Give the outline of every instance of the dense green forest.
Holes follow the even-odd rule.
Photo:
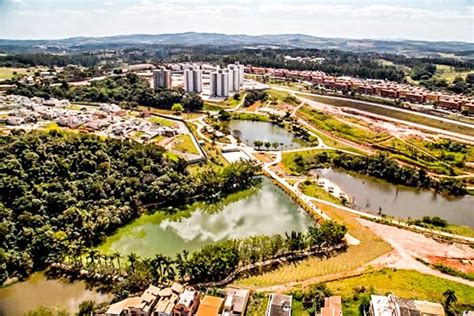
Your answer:
[[[242,162],[230,165],[219,171],[204,169],[196,176],[189,175],[184,160],[170,160],[163,149],[155,145],[144,145],[126,140],[103,139],[95,135],[54,131],[47,133],[17,131],[10,135],[0,137],[0,236],[0,285],[9,276],[15,275],[24,277],[52,262],[60,262],[73,249],[80,250],[95,245],[117,228],[135,218],[144,211],[146,205],[151,203],[155,206],[180,205],[191,199],[202,199],[241,189],[253,184],[255,174],[260,171],[257,165]]]
[[[429,176],[425,170],[399,166],[397,162],[380,153],[376,155],[366,156],[360,156],[344,153],[331,153],[323,152],[310,157],[295,156],[295,165],[302,171],[323,166],[332,166],[385,180],[391,183],[404,185],[419,188],[434,189],[440,192],[452,195],[467,195],[466,186],[461,180],[451,179],[445,179],[437,180]]]
[[[57,66],[61,67],[71,65],[78,65],[86,67],[97,66],[100,60],[98,56],[93,53],[87,53],[63,55],[44,53],[33,53],[29,54],[19,54],[0,56],[0,67],[24,67],[45,66],[49,67],[53,66]]]
[[[24,85],[19,83],[14,87],[7,90],[7,93],[21,95],[29,97],[37,96],[47,99],[52,97],[79,102],[83,101],[92,102],[112,102],[119,103],[123,102],[133,105],[141,105],[151,107],[169,109],[176,103],[181,103],[186,111],[200,110],[203,106],[203,101],[197,94],[186,94],[182,89],[154,89],[150,88],[149,82],[140,78],[135,73],[131,73],[124,76],[117,76],[91,82],[91,85],[75,86],[71,86],[64,82],[62,85],[53,86],[47,83],[31,85]]]

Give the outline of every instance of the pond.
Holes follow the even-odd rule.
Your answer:
[[[0,315],[5,316],[17,316],[38,308],[42,306],[63,308],[71,313],[77,313],[78,305],[85,300],[91,300],[97,303],[108,301],[112,298],[107,295],[104,295],[92,290],[87,289],[84,282],[78,281],[71,283],[65,280],[57,279],[48,280],[42,272],[32,274],[28,280],[14,284],[5,288],[0,289]]]
[[[310,221],[308,215],[279,188],[266,178],[262,178],[262,182],[254,187],[247,190],[232,194],[217,203],[195,203],[179,210],[174,215],[166,215],[164,210],[158,211],[150,215],[143,215],[111,236],[99,247],[100,251],[108,253],[117,251],[123,254],[128,254],[133,252],[142,257],[151,257],[159,253],[172,256],[184,250],[193,251],[207,244],[234,238],[242,238],[260,234],[271,235],[293,231],[305,231]]]
[[[244,120],[233,120],[229,122],[229,129],[231,133],[235,130],[240,131],[241,135],[240,140],[250,146],[254,146],[253,143],[256,140],[273,143],[275,142],[283,145],[283,149],[301,148],[301,146],[293,134],[284,128],[268,122]]]
[[[429,190],[420,190],[407,187],[394,185],[371,177],[359,176],[352,173],[347,173],[341,170],[329,169],[318,169],[318,173],[340,186],[342,190],[352,196],[354,200],[354,206],[358,209],[372,213],[377,214],[380,207],[383,214],[396,217],[411,218],[417,219],[426,216],[437,216],[442,218],[453,224],[474,226],[474,196],[466,196],[457,198],[451,197],[446,197]]]

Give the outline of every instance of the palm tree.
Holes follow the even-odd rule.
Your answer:
[[[176,256],[175,263],[179,277],[183,280],[185,279],[185,278],[188,274],[188,264],[187,266],[188,256],[189,252],[185,250],[184,249],[182,253],[180,253]]]
[[[99,252],[95,249],[90,249],[88,253],[88,257],[92,266],[93,271],[95,271],[96,267],[95,262],[96,257],[98,253]]]
[[[112,255],[115,260],[116,258],[118,270],[119,274],[120,272],[120,267],[121,269],[120,262],[121,254],[118,252],[114,252]]]
[[[293,251],[300,250],[304,248],[304,237],[302,233],[301,232],[291,231],[291,234],[285,233],[286,239],[285,241],[288,248],[288,250]]]
[[[138,258],[138,256],[133,252],[128,255],[129,266],[131,271],[134,272],[135,272],[135,264]]]
[[[448,316],[455,315],[456,315],[456,312],[454,306],[453,307],[454,304],[457,300],[457,298],[454,290],[448,289],[443,293],[444,301],[444,308]]]

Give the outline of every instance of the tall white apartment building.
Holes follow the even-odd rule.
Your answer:
[[[229,75],[229,87],[230,91],[234,91],[235,92],[239,91],[242,87],[244,79],[244,66],[239,64],[239,62],[235,62],[235,64],[230,64],[228,65]]]
[[[201,93],[202,91],[202,69],[191,68],[189,69],[185,69],[184,72],[184,90],[187,92],[192,92]]]
[[[219,69],[215,72],[211,73],[210,82],[211,80],[211,89],[210,94],[211,96],[220,97],[228,97],[229,95],[229,70]]]
[[[157,88],[163,88],[170,89],[172,86],[171,75],[171,71],[163,67],[154,71],[153,72],[153,77],[154,87]]]

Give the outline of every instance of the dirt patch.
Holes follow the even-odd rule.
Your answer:
[[[465,259],[449,258],[434,256],[429,256],[428,259],[430,263],[435,264],[441,264],[452,268],[458,270],[462,271],[466,273],[474,273],[474,260],[470,259]]]
[[[410,269],[429,274],[441,276],[445,278],[450,277],[432,269],[415,259],[417,258],[432,263],[440,263],[465,272],[473,271],[474,253],[474,249],[465,244],[453,243],[438,241],[421,234],[391,226],[381,224],[359,218],[358,221],[380,237],[390,243],[395,250],[385,256],[379,258],[371,264],[382,267],[382,266],[403,269]],[[466,284],[474,284],[470,281],[465,281]]]

